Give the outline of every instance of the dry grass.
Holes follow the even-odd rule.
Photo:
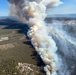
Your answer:
[[[39,75],[39,67],[36,66],[32,64],[24,63],[18,63],[17,69],[19,70],[22,75]]]
[[[35,58],[35,53],[36,53],[33,47],[32,47],[30,42],[29,39],[27,39],[23,33],[21,33],[25,30],[21,30],[23,31],[21,32],[20,28],[19,30],[17,29],[12,29],[8,28],[10,29],[6,29],[4,28],[8,26],[2,25],[0,25],[0,38],[4,37],[8,37],[9,39],[10,40],[2,41],[0,43],[0,75],[27,75],[23,73],[24,74],[20,74],[20,73],[19,69],[18,71],[16,67],[18,64],[18,62],[26,63],[35,64],[33,65],[38,65],[38,62],[36,56]],[[40,71],[39,72],[39,75],[45,75]],[[38,75],[38,73],[34,74],[37,75]],[[39,71],[40,69],[41,69],[39,65],[39,67],[40,68]],[[14,24],[13,26],[15,26]]]
[[[16,68],[17,64],[17,63],[14,58],[9,59],[11,58],[6,59],[5,60],[3,59],[0,63],[0,75],[22,75],[18,72],[20,71]]]
[[[9,43],[7,44],[0,45],[0,50],[7,50],[15,47],[19,45],[16,43]]]

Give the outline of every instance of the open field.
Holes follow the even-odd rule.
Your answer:
[[[18,70],[15,69],[13,70],[14,67],[17,66],[18,63],[27,63],[32,64],[39,67],[40,70],[41,68],[42,63],[43,65],[42,60],[40,63],[38,60],[36,57],[37,57],[37,53],[31,44],[30,40],[28,39],[26,35],[27,33],[28,28],[27,25],[21,24],[22,23],[18,24],[20,23],[14,23],[10,22],[12,23],[6,22],[5,23],[5,19],[4,21],[0,21],[0,39],[6,37],[10,38],[8,40],[0,41],[0,75],[18,75],[20,74],[18,74],[9,73],[13,71],[11,70],[16,71]],[[45,74],[41,71],[39,71],[39,75],[43,75]],[[3,74],[3,69],[6,69],[4,71],[6,72],[4,73]],[[19,75],[23,75],[24,74],[22,74]],[[17,73],[19,73],[18,71]],[[39,59],[40,61],[40,58]],[[9,70],[6,70],[7,69]]]

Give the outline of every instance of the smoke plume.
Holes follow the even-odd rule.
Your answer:
[[[58,72],[58,57],[56,53],[57,51],[57,47],[55,42],[51,36],[49,36],[48,31],[46,26],[46,22],[45,24],[44,20],[46,17],[47,16],[46,11],[47,8],[50,8],[58,6],[60,4],[61,4],[63,3],[59,0],[26,0],[26,2],[23,1],[25,0],[8,0],[10,3],[11,10],[9,11],[11,11],[10,14],[15,16],[15,15],[17,16],[24,21],[25,21],[24,17],[28,20],[30,29],[28,32],[28,35],[31,40],[32,43],[36,50],[39,54],[43,61],[46,65],[44,68],[44,70],[46,73],[46,75],[58,75],[57,70]]]
[[[45,13],[47,8],[58,6],[60,4],[61,4],[63,3],[58,0],[46,0],[48,1],[44,0],[28,0],[27,3],[27,4],[23,9],[24,16],[25,15],[27,15],[29,22],[30,30],[28,31],[28,35],[31,40],[32,43],[36,50],[39,54],[42,59],[46,65],[44,68],[44,70],[46,73],[46,75],[59,75],[57,74],[58,68],[58,58],[56,53],[57,49],[56,43],[55,42],[51,36],[50,37],[47,30],[46,23],[44,21],[45,17],[46,19],[47,14]]]
[[[10,4],[10,14],[8,15],[13,16],[14,16],[21,20],[21,21],[25,23],[27,21],[23,14],[22,10],[25,5],[25,0],[8,0],[8,1]]]

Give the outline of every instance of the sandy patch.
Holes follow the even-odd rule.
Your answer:
[[[0,45],[0,50],[5,50],[13,48],[19,45],[16,43],[10,43],[6,44]]]

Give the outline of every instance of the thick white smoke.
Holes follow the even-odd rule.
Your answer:
[[[53,21],[53,23],[47,25],[48,29],[48,32],[50,36],[52,36],[57,44],[58,50],[58,52],[57,50],[59,64],[58,71],[59,69],[58,74],[61,75],[76,75],[76,72],[75,74],[76,71],[75,72],[76,69],[75,65],[76,67],[76,37],[75,39],[76,36],[74,35],[76,31],[76,25],[66,25],[68,24],[64,25],[62,22],[58,21],[54,20],[56,21]],[[70,34],[71,33],[73,34]]]
[[[29,29],[28,35],[31,40],[32,43],[36,50],[39,54],[42,59],[46,65],[44,68],[44,70],[46,73],[46,75],[57,75],[58,67],[58,58],[56,53],[57,49],[56,43],[55,42],[51,36],[50,37],[47,30],[46,23],[44,21],[45,17],[46,19],[47,14],[44,12],[46,12],[46,8],[53,7],[57,6],[63,2],[60,2],[60,0],[28,0],[26,5],[23,9],[23,11],[24,15],[28,17],[29,21],[30,31]]]
[[[25,5],[25,0],[7,0],[10,4],[10,12],[9,16],[13,16],[18,19],[22,21],[20,22],[22,22],[26,23],[27,21],[27,20],[24,16],[22,10]]]

